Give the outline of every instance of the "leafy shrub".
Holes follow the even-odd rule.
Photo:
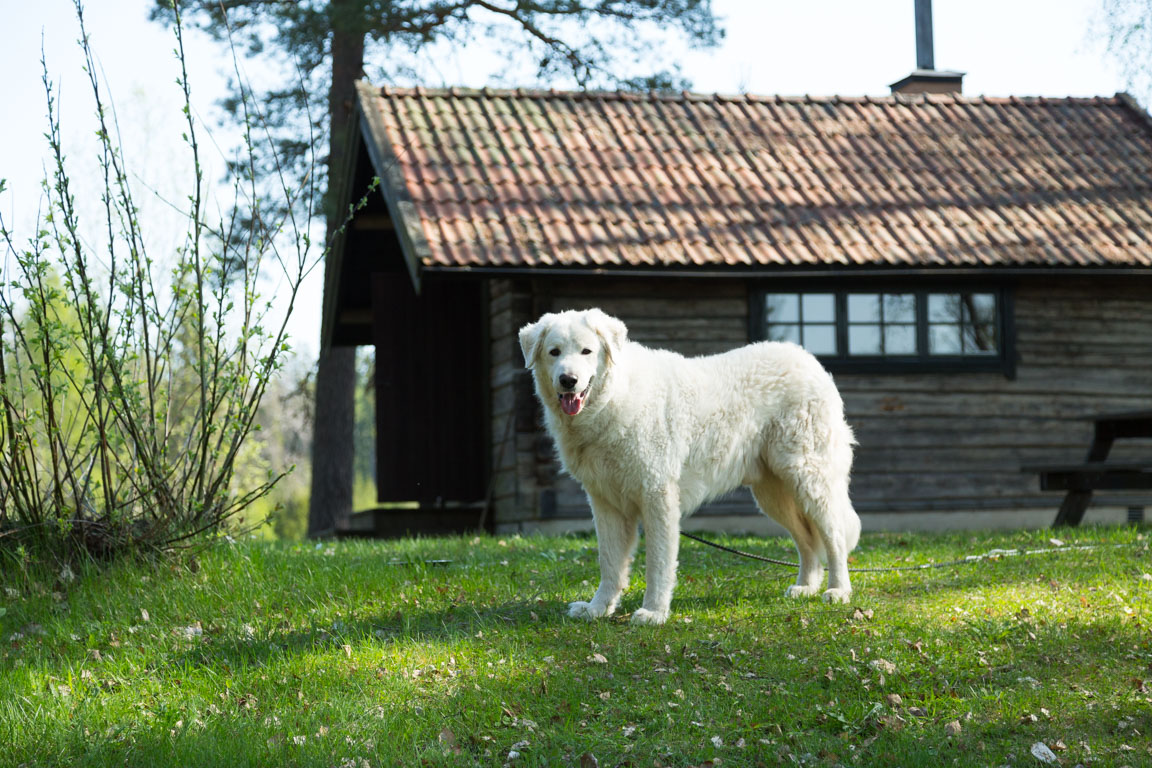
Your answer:
[[[256,409],[289,350],[285,327],[304,277],[316,262],[307,233],[313,210],[313,188],[280,183],[274,201],[258,189],[254,169],[258,111],[253,108],[245,131],[243,161],[230,164],[234,205],[217,221],[209,221],[198,127],[192,112],[178,9],[174,26],[186,126],[183,138],[195,172],[186,200],[187,229],[177,252],[156,262],[149,253],[118,137],[110,126],[84,24],[83,7],[76,1],[81,43],[95,104],[103,186],[100,209],[107,245],[98,248],[85,239],[61,140],[60,119],[45,61],[43,77],[48,107],[48,139],[53,159],[46,184],[47,212],[23,245],[0,218],[0,241],[6,250],[0,301],[0,544],[31,544],[65,557],[79,553],[106,556],[129,550],[162,550],[191,544],[236,527],[240,513],[266,494],[286,470],[277,467],[242,484],[236,482],[237,463],[246,441],[257,428]],[[261,297],[258,286],[272,269],[283,282],[275,306]]]

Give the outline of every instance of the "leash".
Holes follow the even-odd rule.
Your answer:
[[[925,570],[972,564],[979,562],[1013,556],[1022,556],[1072,551],[1090,551],[1098,549],[1098,545],[1084,545],[1082,546],[1069,546],[1032,550],[1006,549],[994,549],[982,554],[970,555],[951,561],[902,566],[859,568],[847,568],[850,573],[874,573]],[[770,558],[723,545],[681,530],[681,535],[698,542],[717,549],[751,559],[776,565],[798,568],[799,564],[795,562]],[[1122,544],[1112,545],[1112,549],[1129,546]]]

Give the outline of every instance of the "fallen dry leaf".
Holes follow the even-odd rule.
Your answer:
[[[897,714],[889,714],[880,717],[879,722],[881,726],[893,732],[901,730],[906,722]]]
[[[1044,763],[1054,763],[1059,759],[1047,745],[1042,742],[1036,742],[1031,747],[1030,752],[1036,759]]]
[[[453,754],[461,754],[462,750],[458,745],[457,740],[454,734],[449,728],[445,727],[438,735],[438,740],[441,745]]]
[[[958,720],[954,720],[945,724],[944,728],[946,733],[951,736],[955,736],[960,734],[962,730],[962,726]]]
[[[869,663],[869,666],[875,670],[888,674],[894,674],[896,671],[896,665],[882,658],[877,658]]]
[[[596,757],[591,752],[585,752],[580,757],[580,768],[599,768],[599,763]]]
[[[181,634],[186,638],[190,639],[190,638],[202,636],[203,632],[201,622],[198,621],[193,624],[185,627],[180,628],[176,631]]]
[[[886,704],[891,708],[897,708],[902,706],[902,698],[899,694],[891,693],[885,697]]]
[[[605,656],[597,652],[588,657],[587,656],[587,660],[595,663],[606,664],[608,660]]]

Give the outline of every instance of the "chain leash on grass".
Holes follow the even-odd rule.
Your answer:
[[[994,549],[982,554],[970,555],[952,561],[927,563],[917,565],[863,568],[848,568],[849,573],[876,573],[933,569],[971,564],[1001,557],[1021,556],[1072,551],[1089,551],[1099,549],[1099,545],[1081,545],[1032,550],[1006,549]],[[776,565],[798,568],[799,563],[766,557],[733,548],[681,531],[681,535],[714,548],[751,559]],[[1116,548],[1129,546],[1122,544],[1116,544],[1108,548]]]

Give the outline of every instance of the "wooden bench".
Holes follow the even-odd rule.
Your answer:
[[[1152,490],[1152,459],[1135,463],[1106,461],[1115,439],[1152,437],[1152,410],[1101,415],[1094,418],[1094,435],[1084,462],[1079,464],[1045,465],[1026,465],[1021,468],[1022,473],[1038,474],[1041,491],[1066,491],[1052,527],[1079,525],[1095,490]]]

